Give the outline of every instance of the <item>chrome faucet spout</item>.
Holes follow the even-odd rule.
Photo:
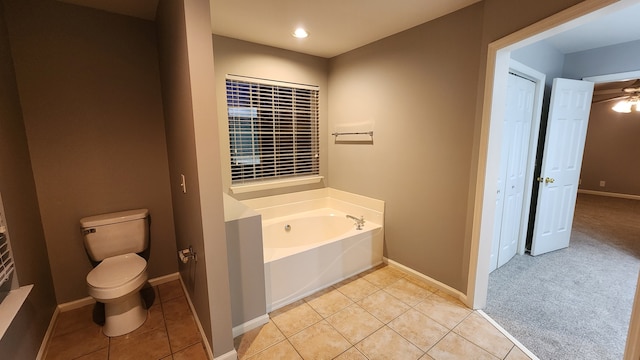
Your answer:
[[[360,218],[350,215],[347,214],[346,217],[355,221],[356,229],[358,230],[362,230],[362,228],[364,225],[365,221],[363,216],[360,217]]]

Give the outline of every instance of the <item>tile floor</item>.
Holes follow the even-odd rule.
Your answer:
[[[235,338],[235,346],[240,360],[283,359],[403,359],[506,359],[510,360],[529,359],[524,353],[480,314],[467,308],[456,299],[430,286],[421,280],[399,270],[385,266],[365,272],[271,313],[271,321],[262,327]]]
[[[271,322],[233,339],[240,360],[283,359],[403,359],[504,359],[511,360],[530,359],[522,351],[478,313],[466,308],[463,304],[411,275],[387,266],[381,266],[360,274],[271,313]],[[193,360],[208,359],[179,280],[153,287],[155,299],[149,313],[149,318],[142,327],[131,333],[120,337],[108,338],[102,334],[100,326],[93,321],[94,305],[59,314],[45,359],[79,359],[83,360],[126,359]]]
[[[101,327],[94,322],[94,316],[99,318],[100,311],[94,312],[95,305],[91,305],[59,314],[44,359],[49,360],[67,360],[74,359],[83,360],[130,359],[141,360],[145,359],[180,360],[208,360],[200,334],[179,281],[175,280],[143,291],[145,300],[151,304],[147,320],[140,328],[126,335],[110,338],[102,334]]]

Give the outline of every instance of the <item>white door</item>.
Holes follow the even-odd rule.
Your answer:
[[[510,73],[508,78],[506,111],[504,120],[500,170],[497,186],[496,203],[496,212],[494,228],[494,235],[490,265],[490,271],[505,264],[516,254],[518,243],[523,204],[529,145],[533,113],[534,95],[536,87],[534,82],[517,75]]]
[[[543,158],[539,182],[538,199],[531,250],[531,255],[538,255],[548,252],[568,247],[572,225],[583,153],[585,142],[593,91],[593,82],[556,78],[553,83]]]

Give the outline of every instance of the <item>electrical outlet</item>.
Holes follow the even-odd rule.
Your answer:
[[[599,186],[601,187],[605,187],[606,183],[606,181],[602,180],[599,182]]]

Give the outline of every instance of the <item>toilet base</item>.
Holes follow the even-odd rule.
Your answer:
[[[121,336],[131,332],[143,325],[147,318],[147,311],[143,305],[141,296],[138,290],[128,295],[115,301],[105,303],[105,323],[103,327],[103,334],[109,337]]]

